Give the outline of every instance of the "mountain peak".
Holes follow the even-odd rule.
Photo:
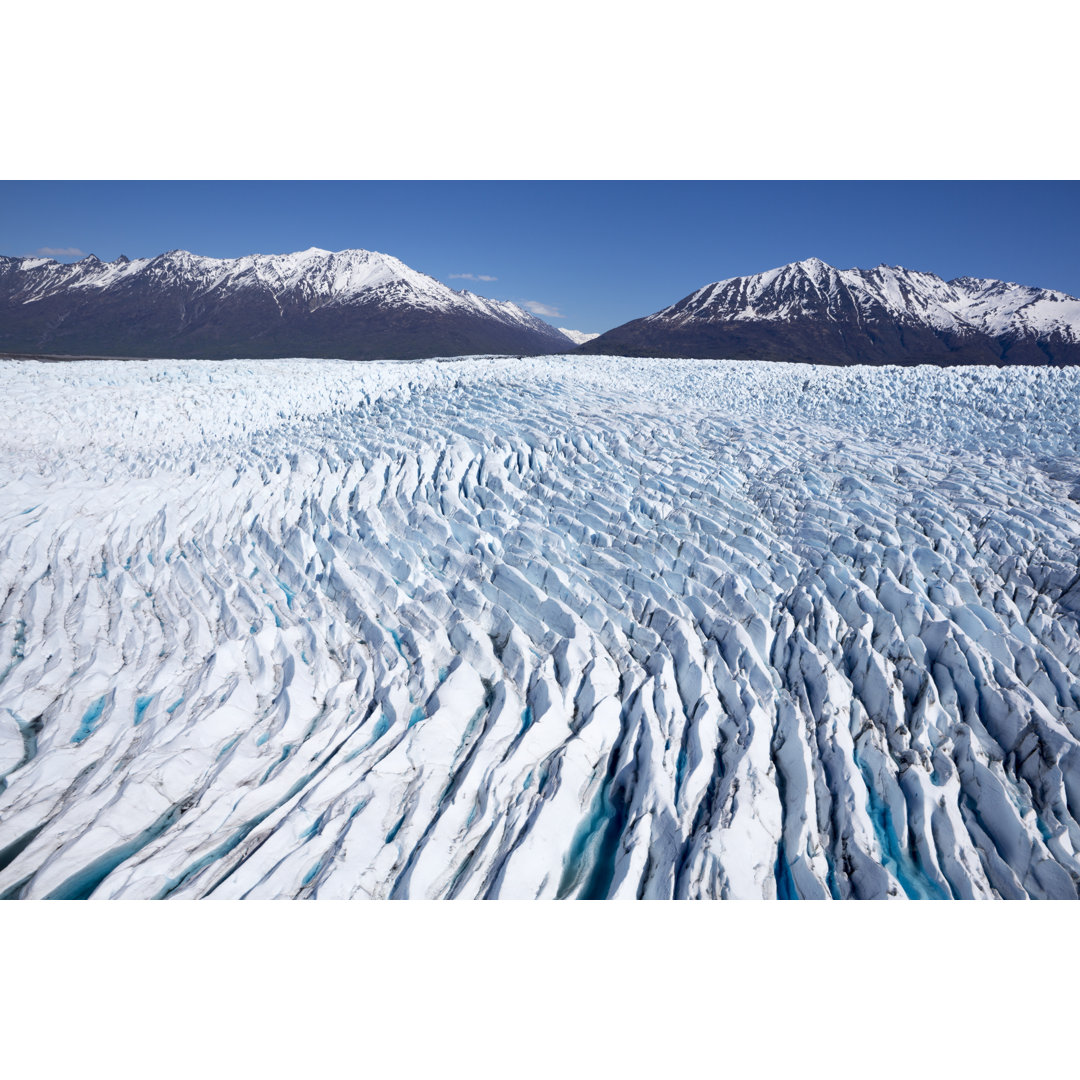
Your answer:
[[[815,257],[809,257],[785,268],[780,272],[795,270],[800,272],[814,284],[820,286],[833,279],[839,272],[833,267],[819,258]]]

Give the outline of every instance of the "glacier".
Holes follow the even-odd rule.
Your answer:
[[[556,356],[360,364],[332,361],[0,363],[8,420],[0,431],[0,897],[17,898],[1077,898],[1080,865],[1080,369],[837,367],[746,362]]]

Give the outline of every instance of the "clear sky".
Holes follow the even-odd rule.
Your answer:
[[[967,275],[1005,279],[1080,294],[1080,182],[937,182],[401,181],[321,182],[11,181],[0,183],[0,255],[50,254],[66,261],[91,252],[104,259],[151,256],[176,247],[215,257],[321,248],[365,248],[388,253],[454,287],[524,304],[558,326],[597,333],[662,308],[709,282],[815,256],[841,268],[885,263],[934,272],[946,278]]]

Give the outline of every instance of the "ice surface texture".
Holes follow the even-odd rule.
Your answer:
[[[8,414],[0,444],[0,895],[18,897],[1076,897],[1080,869],[1080,370],[847,368],[575,357],[354,366],[337,362],[2,364],[0,380]]]

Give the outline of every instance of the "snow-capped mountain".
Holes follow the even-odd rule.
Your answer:
[[[934,274],[883,265],[870,269],[839,270],[814,257],[758,274],[711,283],[663,310],[611,330],[581,347],[582,352],[636,355],[713,357],[846,363],[1080,363],[1080,300],[1061,292],[993,280],[964,277],[946,281]]]
[[[225,358],[240,355],[254,357],[333,356],[349,359],[404,358],[481,353],[547,353],[566,348],[562,332],[514,304],[455,290],[389,255],[361,250],[334,252],[313,248],[298,253],[218,259],[175,250],[153,258],[104,262],[92,255],[70,265],[43,258],[0,257],[0,347],[8,351],[129,356]]]
[[[599,336],[597,333],[588,333],[566,328],[559,327],[560,331],[575,344],[583,344],[594,339]]]

